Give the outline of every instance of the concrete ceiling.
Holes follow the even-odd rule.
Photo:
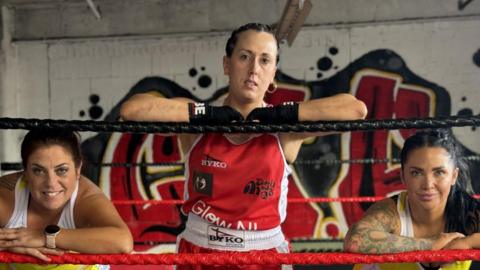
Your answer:
[[[85,3],[85,0],[3,0],[3,5],[22,5],[41,4],[47,4],[54,3],[52,4],[66,3],[70,3],[81,2]]]
[[[212,32],[219,31],[229,31],[247,22],[278,23],[288,0],[88,0],[94,3],[101,15],[100,20],[94,13],[87,0],[2,0],[1,5],[7,7],[9,20],[6,20],[13,40],[43,40],[52,39],[132,36]],[[362,24],[400,22],[411,20],[442,20],[463,18],[470,19],[480,19],[480,0],[339,0],[311,0],[313,4],[312,10],[306,20],[305,26],[317,26],[334,27],[356,23]]]

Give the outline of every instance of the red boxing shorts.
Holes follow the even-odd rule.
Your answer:
[[[179,265],[174,269],[179,270],[244,270],[283,270],[292,269],[290,265],[224,265]],[[224,254],[233,253],[239,253],[235,252],[199,247],[189,242],[184,239],[180,239],[177,245],[178,253],[220,253]],[[265,254],[288,253],[289,252],[288,243],[286,240],[283,245],[279,247],[265,250],[257,250],[252,252],[258,253]]]

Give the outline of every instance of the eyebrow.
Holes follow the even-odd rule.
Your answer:
[[[54,167],[55,169],[66,165],[68,166],[68,164],[66,163],[62,163],[58,165],[57,165]],[[46,169],[45,167],[39,164],[35,163],[34,163],[31,165],[38,167],[43,168],[41,169]]]
[[[435,167],[432,169],[433,171],[443,169],[445,169],[445,166],[438,166],[440,167]],[[411,169],[415,169],[420,171],[424,171],[423,169],[418,167],[412,166],[408,167]]]
[[[250,50],[246,49],[241,49],[240,47],[239,51],[249,52],[247,53],[252,54],[254,54],[254,52]],[[273,57],[271,54],[267,53],[261,53],[262,56],[266,56]]]

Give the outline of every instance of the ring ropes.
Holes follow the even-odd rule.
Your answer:
[[[288,132],[339,131],[390,129],[427,128],[441,128],[465,126],[480,126],[480,116],[450,116],[449,117],[375,120],[333,121],[305,122],[294,124],[268,125],[257,123],[239,123],[224,125],[192,125],[184,123],[132,122],[114,122],[67,120],[63,120],[11,118],[0,118],[0,128],[5,129],[63,128],[81,131],[151,133],[203,133],[210,132],[233,133]],[[466,260],[480,260],[480,250],[439,250],[437,251],[416,251],[391,254],[382,254],[378,255],[345,253],[299,253],[277,254],[264,254],[255,252],[243,253],[177,254],[105,254],[101,255],[81,254],[65,254],[61,256],[52,256],[51,263],[64,264],[68,263],[79,264],[116,264],[123,265],[168,264],[237,265],[255,264],[259,265],[298,264],[322,264],[329,265],[367,263],[409,262],[446,262]],[[43,262],[31,256],[6,252],[0,252],[0,262],[35,263]]]
[[[395,119],[376,120],[372,119],[365,120],[335,121],[300,122],[295,124],[265,124],[254,122],[233,123],[224,125],[195,125],[187,123],[173,122],[164,123],[160,122],[143,122],[125,121],[111,122],[87,120],[65,120],[13,118],[0,118],[0,129],[24,129],[47,128],[57,128],[70,129],[78,131],[115,132],[146,133],[205,133],[209,132],[228,133],[264,133],[287,132],[342,131],[362,131],[384,129],[390,130],[395,129],[409,129],[416,128],[420,129],[429,128],[442,128],[468,126],[480,126],[480,116],[447,116],[449,117],[425,118]]]
[[[367,158],[364,159],[310,159],[297,160],[292,164],[299,165],[320,165],[327,164],[325,165],[344,164],[365,164],[386,163],[390,163],[399,164],[401,159],[395,158],[385,158],[383,159]],[[85,161],[90,165],[100,167],[125,167],[129,168],[134,167],[144,167],[167,166],[184,166],[184,162],[143,162],[139,163],[131,162],[97,162]],[[4,162],[0,164],[0,170],[10,171],[15,170],[21,170],[24,168],[20,162]],[[480,155],[468,155],[461,158],[467,161],[480,162]]]
[[[338,252],[316,253],[265,253],[257,252],[211,253],[206,254],[200,253],[192,254],[188,253],[176,254],[171,253],[163,254],[89,254],[67,253],[61,256],[49,256],[51,259],[50,264],[99,264],[122,265],[252,265],[278,265],[282,264],[293,265],[334,265],[357,264],[388,263],[397,262],[397,263],[418,262],[446,262],[472,260],[480,260],[480,250],[438,250],[436,251],[414,251],[391,254],[382,254],[376,255]],[[33,257],[21,254],[6,252],[0,252],[0,263],[32,263],[37,264],[45,262]]]

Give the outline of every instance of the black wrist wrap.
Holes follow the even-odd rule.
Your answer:
[[[200,124],[204,123],[209,120],[208,119],[208,115],[207,111],[209,106],[204,103],[190,103],[188,104],[189,114],[189,122],[193,124]]]
[[[280,105],[273,107],[275,111],[275,119],[279,119],[277,123],[296,123],[298,122],[298,118],[299,104],[295,102],[286,102],[281,105]]]
[[[188,103],[189,117],[189,122],[193,124],[228,124],[234,122],[242,122],[244,119],[240,113],[234,109],[228,106],[210,106],[203,103]]]
[[[289,124],[298,122],[298,113],[299,107],[298,103],[292,102],[286,102],[281,105],[273,106],[275,107],[270,107],[256,108],[248,115],[247,120],[252,121],[258,121],[262,123],[266,123],[279,124],[285,123]]]

